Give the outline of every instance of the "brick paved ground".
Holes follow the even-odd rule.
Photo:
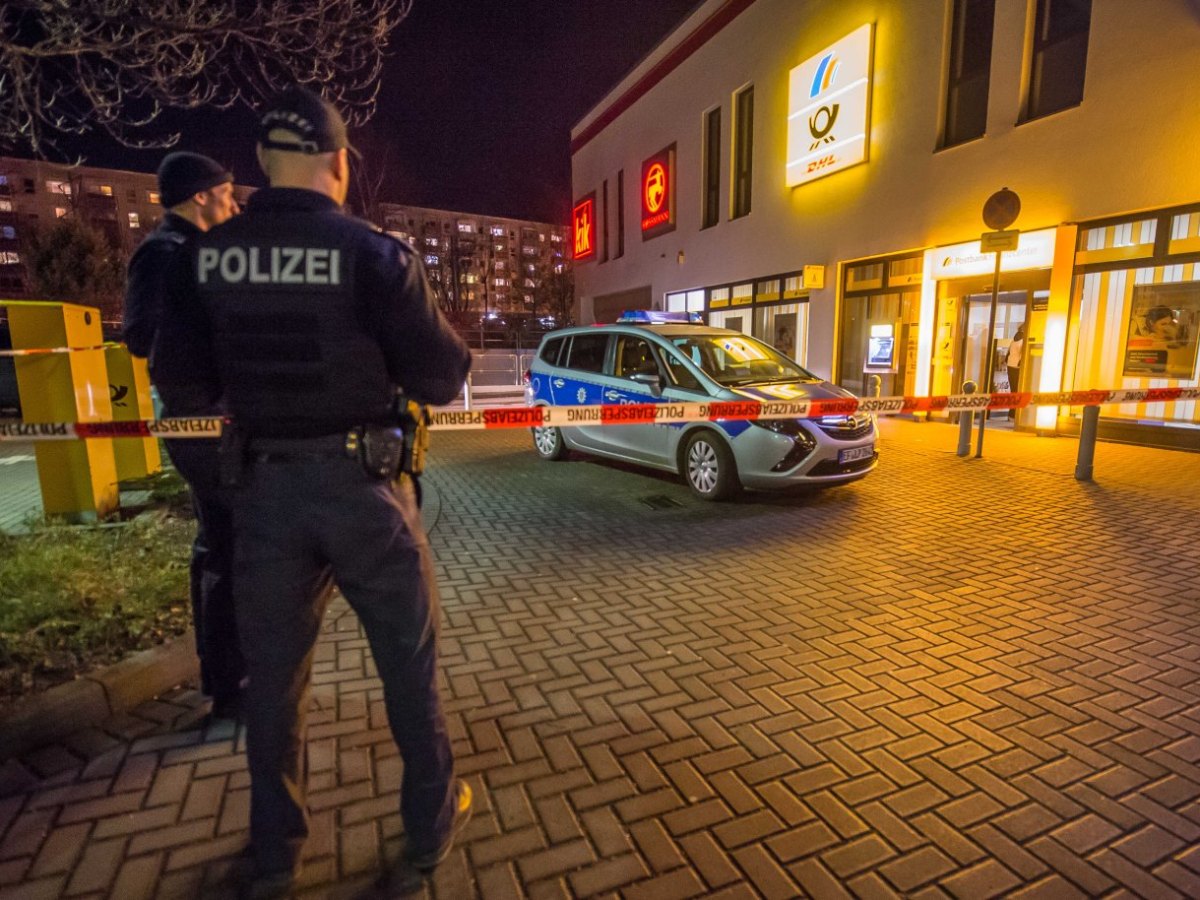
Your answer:
[[[433,898],[936,897],[1200,896],[1200,470],[1200,456],[1101,444],[1094,486],[1073,481],[1074,441],[989,433],[985,460],[957,460],[951,428],[888,421],[881,470],[859,484],[810,496],[754,497],[726,506],[701,504],[672,479],[593,462],[540,463],[522,433],[437,435],[429,522],[444,589],[446,696],[459,767],[476,789],[478,814],[425,895]],[[227,897],[234,858],[244,842],[248,793],[239,732],[190,730],[204,710],[186,687],[121,719],[0,770],[0,897]],[[303,897],[355,897],[400,839],[394,796],[400,769],[384,725],[377,683],[355,618],[340,603],[331,611],[319,650],[310,755],[313,821]]]

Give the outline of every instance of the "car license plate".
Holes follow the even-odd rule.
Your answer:
[[[838,463],[845,463],[863,459],[868,459],[872,457],[874,453],[874,445],[845,449],[839,452]]]

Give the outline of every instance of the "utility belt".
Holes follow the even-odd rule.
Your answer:
[[[396,424],[372,424],[353,428],[345,432],[309,438],[272,438],[252,437],[236,421],[228,420],[223,424],[219,454],[222,487],[237,487],[242,484],[247,465],[308,462],[343,458],[356,459],[368,476],[381,481],[395,481],[405,474],[417,480],[423,471],[428,443],[428,411],[414,402],[407,402],[407,408],[401,410]]]

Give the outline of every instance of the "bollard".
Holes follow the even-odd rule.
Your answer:
[[[1080,481],[1092,481],[1095,446],[1098,430],[1099,406],[1084,406],[1078,454],[1074,478]]]
[[[959,425],[959,437],[957,451],[957,456],[962,457],[968,456],[970,452],[970,441],[974,415],[974,411],[968,411],[960,414]],[[964,394],[973,394],[978,386],[972,381],[966,381],[961,389]]]
[[[881,397],[881,392],[882,380],[880,376],[876,374],[869,375],[868,381],[869,387],[868,391],[871,397]]]

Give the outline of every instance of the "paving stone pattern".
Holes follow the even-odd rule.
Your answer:
[[[478,812],[423,895],[432,898],[674,898],[1200,896],[1200,456],[1105,444],[1098,447],[1095,485],[1073,481],[1074,441],[989,433],[985,460],[957,460],[952,428],[887,421],[880,470],[855,485],[813,494],[748,497],[734,504],[703,504],[670,477],[579,459],[553,464],[536,461],[526,432],[435,435],[430,526],[443,588],[445,693],[459,769],[475,789]],[[0,768],[0,897],[228,897],[246,827],[248,791],[241,732],[227,726],[200,730],[201,698],[186,686],[122,718]],[[395,792],[401,769],[385,726],[378,682],[355,617],[338,601],[328,615],[317,658],[309,752],[313,825],[300,897],[362,897],[381,862],[401,846]]]

